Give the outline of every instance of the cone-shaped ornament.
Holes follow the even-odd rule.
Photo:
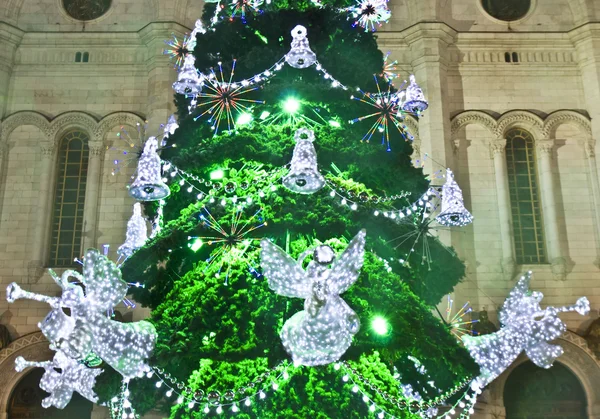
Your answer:
[[[131,185],[129,189],[129,194],[134,198],[141,201],[151,201],[163,199],[169,195],[170,191],[167,185],[162,181],[161,174],[161,164],[160,159],[157,153],[158,144],[155,137],[149,137],[145,144],[143,152],[138,163],[137,172],[137,177]]]
[[[179,73],[177,81],[173,83],[173,88],[176,93],[188,95],[196,95],[201,92],[203,83],[202,76],[199,76],[195,66],[195,58],[192,54],[188,54],[185,59],[184,63]]]
[[[292,67],[300,69],[306,68],[312,65],[316,62],[316,55],[310,48],[308,40],[306,37],[307,31],[304,26],[298,25],[291,32],[293,39],[291,45],[291,49],[285,57],[286,62]]]
[[[314,139],[314,131],[305,129],[298,129],[295,134],[296,145],[293,152],[290,171],[288,175],[283,178],[283,185],[293,192],[304,194],[311,194],[321,189],[325,183],[323,176],[318,172],[316,151],[313,144]]]
[[[416,82],[415,76],[411,74],[410,79],[410,83],[406,90],[406,99],[402,106],[403,109],[408,112],[422,112],[428,108],[428,103],[424,96],[423,92],[419,85]]]
[[[436,218],[436,220],[439,224],[450,227],[460,227],[465,226],[473,222],[473,218],[469,211],[464,206],[462,191],[454,179],[453,172],[449,169],[447,169],[446,178],[446,182],[442,188],[442,205],[440,214]]]
[[[133,214],[127,224],[126,239],[125,243],[119,247],[118,251],[119,259],[126,259],[132,255],[134,251],[143,246],[147,240],[147,227],[146,222],[141,213],[141,203],[135,203],[133,209]]]

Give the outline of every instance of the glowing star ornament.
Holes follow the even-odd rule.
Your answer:
[[[119,256],[119,262],[121,259],[125,260],[131,256],[134,252],[145,244],[148,238],[146,221],[142,215],[141,210],[141,203],[134,203],[133,214],[129,221],[128,220],[126,235],[126,240],[124,244],[120,246],[117,252]]]
[[[390,60],[389,58],[391,54],[389,51],[384,57],[383,62],[383,68],[382,73],[379,75],[384,78],[386,81],[391,83],[394,79],[398,77],[398,60]]]
[[[42,407],[47,408],[54,406],[59,409],[64,409],[71,399],[74,391],[78,393],[95,404],[99,400],[94,391],[94,387],[96,383],[96,377],[104,371],[101,369],[95,369],[89,368],[80,362],[69,357],[60,349],[55,354],[53,360],[44,362],[28,362],[22,357],[18,357],[15,361],[17,372],[21,372],[25,369],[31,367],[37,367],[44,368],[45,371],[40,381],[40,388],[50,395],[42,400]]]
[[[236,64],[236,60],[233,60],[232,69],[228,80],[225,80],[221,61],[218,63],[219,69],[219,75],[212,69],[205,85],[205,90],[197,96],[196,103],[197,108],[202,112],[193,119],[197,120],[203,117],[208,117],[208,122],[210,123],[215,135],[219,133],[221,122],[225,123],[229,132],[235,130],[236,126],[236,118],[240,123],[239,116],[246,114],[251,115],[250,105],[264,103],[263,101],[244,98],[243,96],[258,89],[258,86],[249,86],[245,83],[241,83],[233,82]]]
[[[86,252],[83,263],[83,274],[72,270],[66,270],[60,277],[50,270],[50,274],[63,291],[59,297],[51,297],[24,291],[14,282],[7,287],[7,299],[10,303],[23,298],[48,303],[53,309],[38,326],[44,335],[54,347],[72,360],[82,361],[94,354],[112,367],[126,378],[139,377],[151,369],[146,362],[153,350],[156,339],[156,332],[154,326],[148,322],[121,323],[110,319],[107,313],[125,298],[128,286],[121,278],[121,273],[118,267],[97,250],[91,249]],[[70,314],[65,314],[64,309],[68,309]],[[77,283],[68,280],[73,277]]]
[[[192,54],[188,54],[185,58],[182,66],[178,75],[178,80],[173,83],[173,88],[176,93],[191,96],[195,96],[201,92],[203,84],[203,76],[196,71],[195,64],[195,58]]]
[[[283,185],[288,189],[293,192],[304,194],[311,194],[321,189],[325,184],[325,178],[318,172],[316,151],[313,144],[315,139],[313,130],[302,129],[298,129],[295,134],[296,145],[294,149],[291,164],[291,168],[289,174],[283,178]]]
[[[231,20],[238,16],[239,16],[242,22],[246,24],[246,14],[249,12],[259,12],[259,7],[265,2],[262,0],[233,0],[230,5],[232,9],[231,14]]]
[[[543,293],[530,291],[529,287],[533,272],[529,271],[526,275],[521,277],[506,300],[500,312],[501,329],[497,333],[474,337],[466,335],[461,338],[474,360],[480,367],[481,375],[473,382],[481,388],[488,384],[506,370],[523,350],[533,363],[542,368],[550,368],[557,357],[563,354],[563,350],[560,346],[547,343],[560,337],[567,329],[566,325],[558,318],[558,313],[574,311],[582,315],[588,314],[590,307],[586,297],[579,298],[574,305],[563,307],[548,307],[542,310],[540,303],[543,297]]]
[[[409,79],[410,81],[409,85],[406,89],[406,97],[402,107],[404,111],[418,114],[422,112],[428,108],[428,103],[424,96],[423,92],[419,85],[416,82],[415,76],[411,75]]]
[[[304,26],[298,25],[291,32],[293,39],[291,45],[291,50],[286,54],[285,59],[290,66],[298,69],[302,69],[312,66],[316,61],[316,54],[310,49],[309,42],[306,36],[308,32]]]
[[[337,259],[332,248],[325,245],[318,246],[313,252],[313,258],[305,271],[302,267],[303,261],[311,251],[304,252],[296,262],[280,248],[265,238],[261,241],[261,264],[264,276],[268,279],[269,287],[279,295],[305,299],[304,310],[297,313],[287,320],[281,331],[282,344],[291,355],[295,364],[309,366],[324,365],[337,361],[351,345],[353,336],[360,329],[360,322],[357,315],[339,295],[345,292],[357,279],[363,264],[366,231],[362,229],[351,241],[346,249]]]
[[[145,144],[143,152],[139,160],[137,170],[137,176],[133,183],[129,186],[129,194],[134,198],[141,201],[151,201],[160,200],[166,198],[170,193],[169,187],[162,181],[161,170],[161,163],[160,158],[157,153],[158,147],[158,143],[156,137],[150,137]]]
[[[473,217],[470,213],[464,206],[462,191],[455,180],[453,172],[448,168],[446,171],[446,181],[442,188],[442,204],[440,213],[436,216],[436,221],[440,224],[447,227],[463,227],[473,222]]]
[[[354,26],[359,25],[367,31],[375,31],[377,27],[379,27],[390,19],[391,13],[387,5],[387,0],[362,0],[355,6],[350,8],[349,10],[352,16],[356,20],[353,25]]]

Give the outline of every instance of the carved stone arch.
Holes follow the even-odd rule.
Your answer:
[[[564,349],[564,354],[560,356],[557,360],[571,370],[571,371],[579,380],[584,389],[587,401],[588,417],[593,418],[600,417],[600,395],[597,391],[600,386],[600,360],[597,359],[587,346],[585,339],[572,332],[568,331],[555,342]],[[504,388],[509,375],[520,365],[529,360],[523,353],[506,371],[490,384],[489,391],[490,405],[504,408]]]
[[[15,370],[15,358],[22,356],[29,361],[42,362],[52,359],[54,352],[49,349],[49,344],[40,331],[32,334],[26,335],[14,341],[7,347],[0,351],[0,382],[3,384],[0,387],[0,418],[6,417],[9,402],[12,392],[24,375],[24,373],[20,373]]]
[[[58,145],[61,137],[66,131],[73,128],[77,128],[81,129],[87,133],[92,140],[98,127],[98,123],[95,118],[88,114],[83,112],[68,112],[58,116],[51,122],[49,136],[50,140],[54,142],[54,144]]]
[[[93,133],[93,138],[98,141],[107,142],[107,136],[112,128],[116,126],[127,125],[134,127],[138,124],[143,124],[146,122],[143,118],[136,114],[128,112],[115,112],[104,117],[97,125]]]
[[[497,138],[504,138],[507,132],[508,131],[513,128],[521,128],[530,132],[534,137],[537,140],[545,139],[543,132],[543,127],[544,123],[542,119],[532,112],[524,110],[516,110],[507,112],[500,117],[497,122],[496,135]]]
[[[454,116],[451,121],[451,133],[453,137],[464,127],[470,124],[476,124],[485,127],[493,135],[497,130],[497,121],[491,116],[484,112],[476,110],[467,110],[469,111],[464,111]]]
[[[545,120],[543,127],[543,133],[546,138],[555,138],[556,129],[563,124],[572,124],[578,127],[581,133],[586,139],[591,138],[592,134],[591,121],[580,113],[568,110],[562,110],[551,113]]]
[[[20,111],[9,116],[0,123],[0,144],[7,142],[9,137],[13,130],[22,125],[30,125],[35,126],[47,136],[49,135],[50,122],[44,115],[38,112],[30,111]]]

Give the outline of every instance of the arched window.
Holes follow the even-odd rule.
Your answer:
[[[49,264],[51,267],[70,266],[74,265],[74,258],[78,258],[81,254],[81,247],[83,224],[83,216],[87,171],[89,154],[88,149],[88,136],[83,132],[75,130],[69,132],[62,138],[58,153],[58,173],[53,204],[52,225],[52,230],[50,247],[51,251]]]
[[[537,264],[546,263],[546,255],[541,212],[541,206],[538,185],[534,141],[530,133],[521,129],[513,129],[506,134],[507,141],[506,148],[507,167],[512,216],[516,263],[521,264]]]

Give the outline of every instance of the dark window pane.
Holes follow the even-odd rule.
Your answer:
[[[546,260],[542,221],[539,200],[535,153],[533,137],[526,130],[514,129],[507,133],[507,141],[506,152],[509,186],[509,192],[511,204],[515,250],[517,262],[522,264],[545,263]]]
[[[83,205],[85,197],[85,191],[88,157],[88,137],[85,133],[78,131],[71,131],[62,138],[59,149],[57,177],[52,218],[52,230],[50,248],[50,266],[62,266],[69,267],[74,265],[74,259],[80,256],[81,250],[81,241],[83,218]]]

